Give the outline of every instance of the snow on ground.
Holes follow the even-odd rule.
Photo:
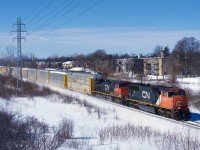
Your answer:
[[[179,78],[178,81],[180,85],[184,88],[189,88],[194,92],[199,92],[200,90],[200,77],[195,77],[197,78]]]
[[[60,101],[57,97],[45,98],[36,97],[34,98],[14,98],[9,101],[4,100],[0,99],[1,108],[13,111],[21,112],[20,113],[25,116],[33,116],[47,123],[51,126],[56,126],[65,118],[73,120],[75,127],[74,139],[68,141],[59,149],[68,149],[66,145],[75,141],[80,141],[75,149],[81,149],[114,150],[118,149],[123,150],[129,149],[138,150],[161,149],[160,147],[158,148],[154,142],[150,142],[146,139],[129,138],[126,140],[118,140],[108,141],[102,142],[99,136],[99,131],[104,128],[109,127],[122,125],[123,126],[129,124],[137,126],[149,126],[153,131],[157,131],[163,133],[169,133],[182,134],[183,138],[188,130],[193,135],[199,135],[200,130],[195,129],[152,116],[148,115],[148,113],[144,113],[136,110],[132,110],[123,108],[114,104],[103,101],[101,99],[92,97],[88,95],[69,90],[56,87],[48,86],[51,88],[64,94],[72,95],[73,96],[79,98],[83,101],[85,100],[90,103],[98,107],[100,112],[90,111],[85,107],[81,105],[77,104],[66,104]],[[185,85],[189,85],[189,87],[192,82],[192,87],[197,91],[199,87],[198,85],[197,79],[185,79],[181,81]],[[196,115],[198,116],[196,121],[200,120],[200,115],[199,111],[195,111]],[[82,147],[79,146],[81,142]]]

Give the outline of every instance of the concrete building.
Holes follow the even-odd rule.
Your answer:
[[[164,68],[164,60],[166,59],[159,57],[155,58],[144,58],[144,74],[145,76],[149,75],[162,76],[163,76],[163,73],[166,72]]]
[[[123,73],[132,72],[134,74],[142,74],[146,76],[148,75],[163,76],[163,74],[167,74],[166,68],[165,67],[165,63],[166,59],[163,57],[155,57],[151,58],[132,58],[116,59],[115,61],[115,65],[116,73],[118,73],[125,72]]]
[[[134,74],[143,74],[144,67],[143,63],[144,65],[144,61],[143,59],[133,58],[124,58],[122,59],[115,59],[116,73],[127,72],[125,73],[130,72],[132,72]]]

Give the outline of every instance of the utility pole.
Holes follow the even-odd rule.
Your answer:
[[[21,21],[21,18],[19,17],[17,19],[17,23],[12,25],[14,26],[12,27],[15,27],[16,25],[16,30],[10,32],[17,32],[17,37],[13,38],[13,42],[16,38],[17,40],[17,92],[20,88],[21,90],[23,89],[22,80],[22,64],[23,64],[21,56],[21,40],[24,39],[25,41],[25,38],[21,36],[22,31],[23,32],[26,32],[28,35],[28,32],[24,30],[22,30],[22,26],[25,27],[25,23],[24,25]]]

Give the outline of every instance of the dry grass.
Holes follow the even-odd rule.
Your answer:
[[[194,150],[198,150],[200,146],[199,137],[198,135],[195,136],[191,134],[190,130],[187,131],[184,136],[180,133],[179,134],[170,132],[164,133],[154,130],[150,127],[144,126],[137,126],[129,124],[125,124],[127,125],[119,125],[115,126],[115,125],[103,128],[99,130],[99,138],[100,144],[104,144],[109,142],[113,143],[115,141],[121,141],[134,140],[138,141],[137,140],[141,141],[141,144],[147,142],[145,143],[149,143],[149,145],[153,145],[154,144],[158,149],[167,150]]]
[[[25,81],[22,82],[23,87],[22,90],[17,90],[16,84],[17,86],[17,82],[16,78],[12,77],[11,77],[0,75],[0,97],[4,99],[8,100],[13,97],[15,96],[22,97],[26,97],[43,96],[47,96],[55,94],[58,94],[58,92],[56,92],[46,87],[43,87],[31,82]]]

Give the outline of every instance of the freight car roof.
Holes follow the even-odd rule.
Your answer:
[[[98,79],[102,77],[100,74],[93,74],[86,72],[74,72],[70,71],[66,73],[68,74],[66,75],[78,76],[87,77],[94,78],[98,78]]]
[[[40,72],[49,72],[49,70],[39,69],[39,70],[36,71]]]
[[[64,74],[66,74],[66,71],[54,70],[53,70],[49,72],[51,73]]]
[[[51,70],[50,73],[65,74],[75,76],[89,77],[92,78],[100,78],[103,77],[99,74],[93,74],[89,72],[81,72],[71,71],[57,70]]]

